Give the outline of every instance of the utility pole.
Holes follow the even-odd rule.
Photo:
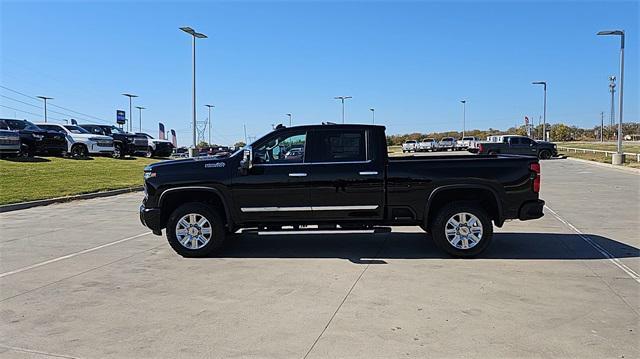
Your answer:
[[[532,82],[532,84],[537,85],[543,85],[544,92],[543,109],[543,126],[542,131],[543,129],[543,135],[542,137],[543,141],[547,141],[546,120],[546,112],[547,92],[547,82],[545,81],[534,81],[536,82]]]
[[[249,144],[248,143],[247,134],[246,128],[246,124],[243,124],[244,134],[245,141],[245,145]]]
[[[353,97],[349,96],[338,96],[333,98],[341,100],[342,106],[342,122],[344,125],[345,121],[345,99],[350,99]]]
[[[139,131],[142,132],[142,110],[147,108],[140,106],[136,106],[137,109],[139,109]]]
[[[611,93],[610,114],[610,124],[609,126],[612,130],[615,124],[615,98],[616,76],[612,75],[608,77],[610,82],[609,85],[609,92]]]
[[[286,116],[288,116],[289,120],[289,127],[293,126],[292,125],[292,115],[291,113],[287,113]]]
[[[139,97],[137,95],[126,93],[125,93],[121,95],[123,95],[129,98],[129,127],[129,132],[131,132],[133,127],[132,126],[132,120],[133,116],[132,111],[132,98],[137,97]]]
[[[463,100],[459,101],[463,104],[463,124],[462,137],[465,137],[466,121],[466,104],[467,100]]]
[[[44,122],[47,123],[47,100],[53,99],[52,97],[40,96],[36,96],[39,98],[43,100],[44,102]]]
[[[375,124],[375,110],[374,108],[370,108],[370,110],[372,113],[372,124]]]
[[[185,32],[192,36],[192,114],[193,130],[192,134],[193,138],[193,149],[191,153],[191,157],[195,157],[196,155],[197,140],[196,135],[197,120],[196,119],[196,38],[207,38],[206,34],[199,33],[189,27],[182,27],[179,29]]]
[[[600,138],[600,142],[603,142],[604,140],[604,112],[601,112],[601,123]]]
[[[597,35],[612,36],[620,36],[620,66],[619,99],[619,110],[618,108],[619,121],[617,134],[617,153],[612,156],[612,164],[617,165],[622,165],[625,161],[622,145],[622,135],[623,113],[623,93],[624,71],[624,58],[625,36],[624,30],[615,30],[611,31],[601,31],[597,33]]]
[[[213,108],[216,106],[214,105],[207,104],[206,107],[208,107],[208,142],[210,146],[211,144],[211,108]]]

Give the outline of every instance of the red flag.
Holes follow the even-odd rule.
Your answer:
[[[161,123],[159,123],[159,134],[158,138],[162,140],[166,139],[165,138],[165,134],[164,125]]]

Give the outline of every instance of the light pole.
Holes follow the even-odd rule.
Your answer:
[[[615,91],[616,83],[615,85],[616,77],[612,74],[609,78],[610,83],[609,84],[609,90],[611,94],[611,100],[610,107],[611,105],[610,114],[610,128],[614,128],[613,127],[615,123]]]
[[[622,134],[623,112],[623,92],[624,70],[624,56],[625,34],[624,30],[615,30],[611,31],[601,31],[596,34],[606,36],[611,35],[620,36],[621,41],[620,44],[620,71],[619,94],[619,117],[617,145],[617,154],[612,155],[612,163],[614,164],[621,165],[624,161],[624,155],[622,147]]]
[[[180,29],[185,32],[192,36],[192,70],[193,74],[192,103],[192,121],[193,129],[192,133],[193,139],[193,147],[191,153],[190,152],[191,157],[195,157],[196,151],[197,142],[196,133],[196,93],[196,38],[207,38],[207,36],[201,33],[196,32],[196,31],[189,27],[181,27]]]
[[[368,109],[371,111],[372,115],[372,124],[375,124],[375,109],[373,108]]]
[[[136,106],[137,109],[139,109],[139,131],[142,132],[142,110],[147,108],[140,106]]]
[[[292,125],[292,115],[291,113],[287,113],[286,116],[288,116],[289,120],[289,127],[293,126]]]
[[[543,109],[543,125],[542,129],[543,131],[543,135],[542,137],[543,141],[547,141],[546,120],[546,108],[547,88],[547,82],[545,81],[535,81],[531,84],[538,85],[543,85],[544,92]]]
[[[601,121],[600,138],[600,142],[602,142],[604,141],[603,137],[604,133],[604,112],[601,112]]]
[[[132,115],[133,117],[132,110],[132,98],[138,97],[137,95],[126,93],[121,94],[129,98],[129,131],[133,130],[132,129]]]
[[[206,107],[208,107],[208,142],[210,146],[211,144],[211,108],[213,108],[216,106],[208,104],[207,103]]]
[[[460,101],[463,105],[463,126],[462,137],[465,137],[466,123],[466,100],[462,100]]]
[[[342,122],[344,125],[345,121],[345,99],[350,99],[353,97],[349,96],[337,96],[333,98],[341,100],[342,106]]]
[[[37,96],[37,98],[39,98],[43,100],[44,102],[44,121],[46,124],[47,120],[47,100],[54,99],[51,97],[41,96]]]

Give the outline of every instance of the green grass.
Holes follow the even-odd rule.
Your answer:
[[[597,142],[577,141],[572,142],[557,142],[558,145],[567,147],[576,148],[593,149],[598,150],[613,151],[617,151],[617,146],[615,142]],[[629,142],[625,141],[623,144],[623,148],[624,152],[633,153],[640,153],[640,143],[636,142]]]
[[[6,159],[0,160],[0,205],[21,202],[109,190],[139,186],[143,185],[143,168],[147,165],[158,161],[158,159],[130,158],[119,160],[106,157],[96,157],[85,160],[75,160],[66,158],[50,157],[37,157],[30,159]]]

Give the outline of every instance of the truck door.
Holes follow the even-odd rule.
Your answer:
[[[533,142],[529,138],[523,137],[509,137],[509,141],[511,149],[510,153],[524,155],[537,155],[537,150]]]
[[[372,132],[364,129],[342,129],[323,129],[311,131],[309,135],[309,156],[311,181],[310,186],[310,200],[314,218],[318,220],[363,220],[382,219],[384,215],[384,159],[374,153],[369,145],[379,138],[373,138]]]
[[[232,193],[237,210],[243,221],[268,222],[274,222],[284,220],[303,220],[311,218],[312,214],[309,200],[309,190],[310,172],[305,158],[306,146],[306,130],[293,130],[277,131],[271,136],[253,145],[253,165],[246,175],[240,175],[233,178]]]

